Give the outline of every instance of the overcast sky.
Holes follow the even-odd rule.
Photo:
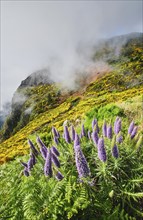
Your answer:
[[[119,35],[134,32],[142,32],[142,1],[137,0],[117,1],[60,1],[22,1],[15,1],[1,1],[1,105],[6,101],[11,100],[12,95],[22,80],[34,71],[47,66],[53,57],[57,57],[61,59],[62,65],[59,66],[63,71],[64,78],[68,79],[70,75],[69,71],[76,61],[76,48],[80,42],[81,43],[93,42],[100,38],[107,38],[111,36]]]

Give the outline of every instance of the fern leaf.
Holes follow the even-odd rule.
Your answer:
[[[125,194],[134,198],[142,198],[143,196],[143,192],[134,193],[128,192],[123,192],[123,194]]]
[[[139,179],[135,179],[129,180],[132,182],[138,183],[143,182],[143,178]]]

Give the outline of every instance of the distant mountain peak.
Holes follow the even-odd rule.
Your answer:
[[[36,86],[42,84],[51,84],[53,83],[51,79],[50,78],[50,74],[51,76],[49,69],[41,69],[43,70],[39,70],[35,72],[34,72],[28,76],[25,80],[22,81],[19,87],[20,88],[31,86]]]

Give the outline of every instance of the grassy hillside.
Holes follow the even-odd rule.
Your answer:
[[[120,87],[119,82],[123,76],[113,72],[99,79],[95,82],[89,85],[86,90],[83,94],[79,95],[74,94],[67,98],[64,102],[53,109],[50,109],[38,115],[23,128],[14,135],[5,141],[1,143],[0,147],[1,163],[9,160],[14,158],[15,156],[20,155],[27,153],[27,149],[28,147],[26,143],[27,138],[33,134],[40,134],[45,135],[48,140],[50,140],[51,135],[50,131],[52,126],[54,126],[60,129],[62,126],[65,119],[70,120],[70,124],[77,119],[82,120],[86,113],[90,112],[92,108],[96,108],[100,109],[110,103],[115,105],[115,103],[125,109],[125,114],[131,119],[134,114],[133,112],[136,107],[136,103],[138,100],[138,108],[137,110],[138,114],[137,121],[141,121],[143,87],[142,85],[134,86],[131,88],[125,89],[125,86]],[[133,76],[130,80],[129,76],[124,79],[128,79],[127,83],[131,83],[131,80],[133,80]],[[126,105],[130,106],[131,103],[134,107],[129,107],[128,112],[126,112]],[[104,119],[104,113],[103,116]]]
[[[77,132],[74,137],[74,131],[69,136],[70,127],[65,125],[61,132],[54,130],[50,143],[46,144],[47,141],[42,142],[41,139],[34,137],[33,141],[38,143],[36,144],[29,143],[28,151],[26,155],[8,163],[1,164],[1,175],[0,188],[2,188],[0,196],[1,207],[0,208],[0,215],[1,219],[22,220],[48,220],[46,219],[55,220],[69,219],[74,220],[92,220],[96,219],[105,220],[119,219],[142,220],[143,214],[143,195],[142,191],[143,187],[143,180],[142,176],[143,166],[143,140],[141,134],[141,129],[136,130],[136,125],[140,126],[140,122],[137,123],[135,118],[131,124],[127,122],[126,111],[114,104],[110,103],[101,107],[95,107],[86,114],[86,122],[72,127]],[[98,121],[92,118],[95,114]],[[102,120],[105,115],[106,123]],[[45,133],[45,138],[48,137],[48,133]],[[122,105],[126,104],[125,101]],[[53,141],[56,139],[56,143]],[[22,160],[20,165],[20,159]]]
[[[129,119],[134,115],[132,105],[136,107],[138,99],[138,109],[137,120],[141,121],[141,111],[143,88],[143,57],[142,38],[142,34],[139,34],[134,37],[127,40],[126,44],[121,49],[120,54],[115,55],[115,48],[111,45],[112,39],[103,44],[96,52],[93,57],[94,60],[103,59],[111,65],[113,70],[108,73],[106,73],[100,78],[100,73],[96,80],[85,86],[77,92],[72,91],[70,92],[61,90],[60,85],[56,85],[53,83],[49,84],[47,79],[45,86],[39,78],[37,84],[37,78],[32,79],[32,75],[22,82],[16,93],[22,100],[24,96],[24,101],[21,103],[13,102],[13,110],[11,114],[8,118],[1,132],[0,157],[0,164],[14,158],[18,155],[24,155],[27,151],[26,139],[30,136],[37,133],[42,133],[43,138],[45,135],[48,143],[51,135],[49,132],[52,125],[53,125],[60,129],[65,119],[70,120],[70,124],[77,119],[82,120],[91,109],[95,107],[99,109],[110,103],[115,103],[125,109],[127,115]],[[118,38],[122,41],[122,36]],[[36,77],[38,77],[38,73],[36,73]],[[128,105],[128,113],[126,110]],[[129,101],[133,99],[135,101]],[[48,132],[48,138],[46,137]]]

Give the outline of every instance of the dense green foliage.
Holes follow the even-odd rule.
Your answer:
[[[91,172],[91,176],[82,179],[82,181],[78,178],[78,174],[75,163],[73,143],[69,144],[66,143],[61,134],[60,142],[57,147],[60,153],[60,160],[61,166],[60,170],[64,177],[60,182],[54,177],[50,178],[45,176],[43,171],[44,159],[39,155],[37,159],[37,163],[31,171],[31,175],[27,177],[22,174],[23,169],[20,164],[18,159],[14,162],[2,165],[1,170],[1,180],[0,185],[3,189],[0,196],[0,200],[2,205],[0,209],[1,219],[5,219],[8,218],[14,220],[20,219],[28,220],[61,219],[78,219],[82,220],[103,219],[129,219],[133,220],[138,219],[142,219],[143,215],[142,209],[143,203],[143,180],[142,176],[143,168],[143,143],[140,137],[140,144],[138,140],[141,134],[132,139],[127,134],[127,129],[123,128],[122,134],[124,138],[124,141],[118,145],[119,151],[119,158],[114,158],[111,153],[111,150],[113,146],[113,140],[104,137],[107,156],[107,160],[105,163],[99,160],[97,152],[97,148],[93,142],[86,137],[81,138],[81,147],[86,158]],[[29,160],[25,155],[24,161]],[[102,134],[102,129],[100,129],[100,137]],[[57,168],[53,167],[55,174]],[[48,147],[52,147],[52,141],[51,143]],[[91,124],[88,128],[91,130]]]

